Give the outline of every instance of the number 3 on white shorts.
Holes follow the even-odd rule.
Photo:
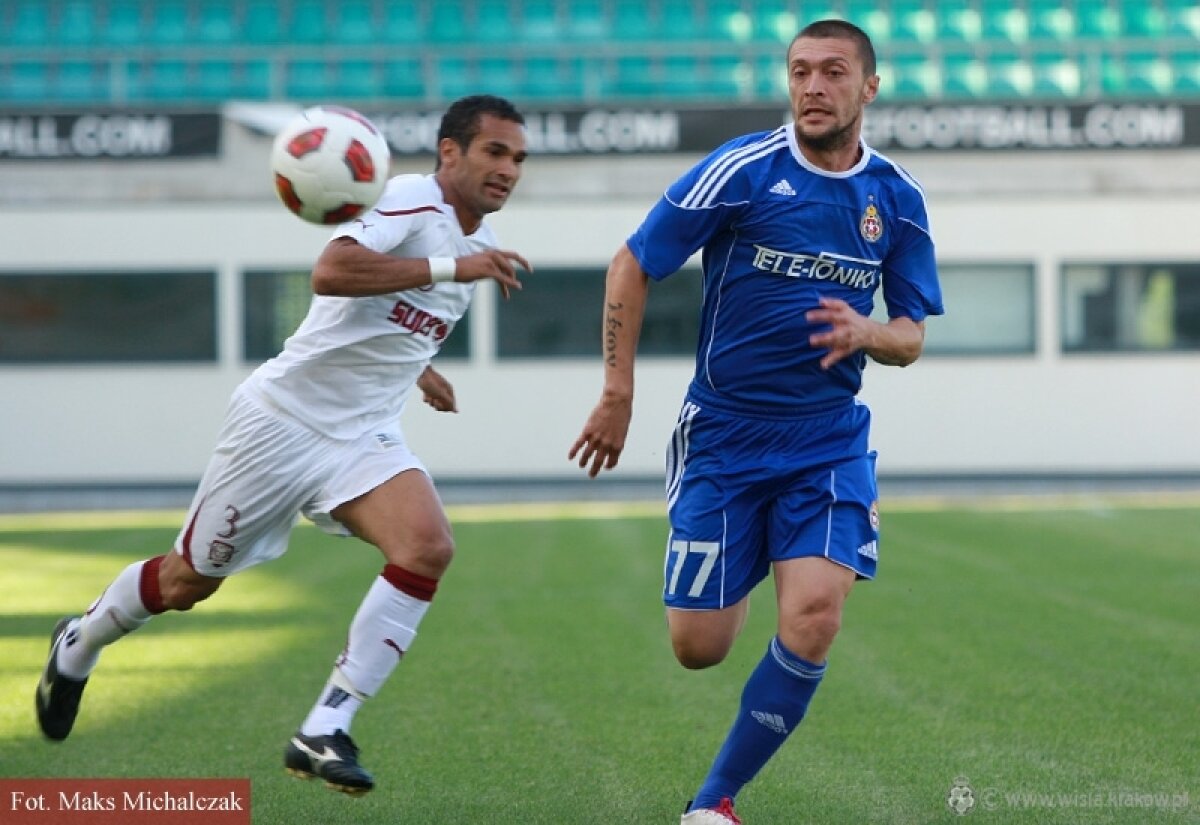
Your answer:
[[[688,554],[697,553],[704,556],[688,593],[688,597],[700,597],[720,553],[720,546],[719,542],[703,541],[692,541],[673,539],[671,543],[671,551],[677,555],[667,588],[667,595],[675,595],[681,572]]]

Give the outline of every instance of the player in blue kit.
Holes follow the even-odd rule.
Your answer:
[[[863,108],[875,99],[879,81],[872,43],[860,28],[838,19],[809,24],[789,45],[787,63],[793,124],[729,141],[676,181],[614,257],[607,274],[602,340],[605,378],[603,394],[569,453],[592,477],[618,464],[632,415],[635,353],[651,279],[659,281],[677,271],[696,250],[703,250],[704,296],[696,367],[668,449],[667,491],[670,531],[666,549],[664,598],[674,653],[684,668],[701,669],[723,661],[744,623],[750,591],[772,571],[778,600],[779,629],[745,686],[732,728],[682,821],[686,825],[739,824],[733,801],[800,723],[824,672],[847,596],[856,579],[874,577],[879,547],[875,455],[869,445],[870,411],[856,397],[868,357],[884,365],[910,365],[922,353],[925,317],[943,312],[924,195],[909,173],[861,142]],[[885,323],[868,318],[880,287],[890,320]]]

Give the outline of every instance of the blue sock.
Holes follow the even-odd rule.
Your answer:
[[[727,737],[693,803],[691,808],[715,808],[723,797],[734,799],[743,786],[756,776],[803,718],[811,699],[825,672],[825,664],[817,665],[804,660],[785,648],[776,636],[771,642],[765,655],[749,678],[743,691],[739,712]]]

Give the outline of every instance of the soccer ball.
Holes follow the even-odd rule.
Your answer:
[[[383,135],[366,117],[351,109],[331,106],[319,106],[306,109],[288,123],[275,139],[271,155],[271,167],[278,196],[287,208],[301,218],[315,224],[331,225],[351,221],[375,205],[382,194],[389,176],[390,151]]]

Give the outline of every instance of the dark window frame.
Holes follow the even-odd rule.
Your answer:
[[[1111,356],[1149,356],[1200,352],[1200,260],[1087,260],[1077,259],[1060,261],[1057,276],[1060,311],[1059,345],[1064,356],[1071,357],[1102,355]],[[1168,272],[1171,276],[1170,334],[1175,340],[1165,346],[1123,341],[1117,294],[1121,290],[1120,279],[1138,277],[1145,279],[1147,285],[1153,276]],[[1111,339],[1109,343],[1086,341],[1076,343],[1067,338],[1072,333],[1070,315],[1074,309],[1068,283],[1073,270],[1099,270],[1108,280],[1108,287],[1102,294],[1082,295],[1082,301],[1091,300],[1111,316],[1088,319],[1085,314],[1082,322],[1085,326],[1090,322],[1102,327],[1095,335],[1109,335]],[[1180,299],[1178,286],[1180,278],[1191,279],[1194,285],[1189,293]]]
[[[156,268],[108,268],[98,269],[15,269],[0,271],[0,365],[201,364],[217,363],[220,355],[220,281],[218,269],[193,267],[176,269]],[[33,331],[21,342],[26,329]]]
[[[541,265],[535,276],[525,280],[525,287],[515,301],[502,303],[497,309],[495,353],[498,361],[513,362],[536,360],[562,361],[599,358],[601,353],[601,333],[606,267],[602,265]],[[689,266],[660,281],[650,282],[645,315],[639,339],[638,358],[694,359],[698,343],[703,292],[703,276],[699,267]],[[548,291],[561,284],[567,288],[556,292]],[[585,279],[587,283],[584,289],[575,288]]]

